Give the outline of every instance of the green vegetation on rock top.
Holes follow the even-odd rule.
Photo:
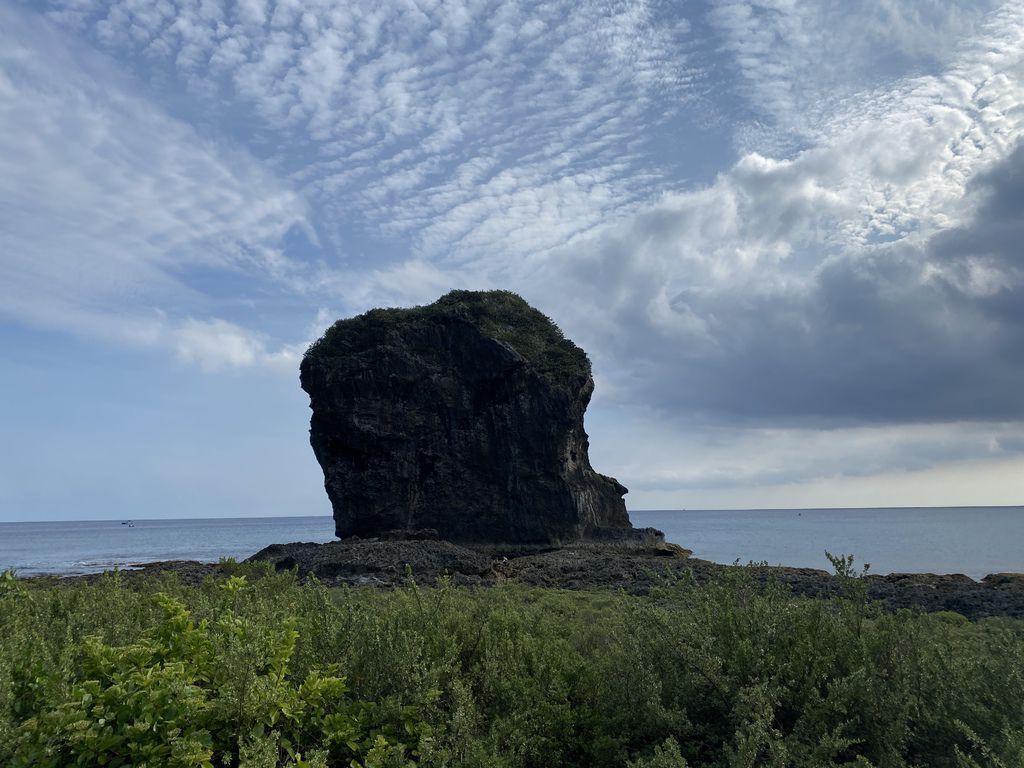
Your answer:
[[[399,329],[433,321],[457,318],[473,325],[484,335],[509,344],[540,373],[550,380],[561,381],[590,375],[590,363],[584,351],[566,338],[554,322],[515,293],[503,290],[481,291],[453,290],[429,305],[406,308],[374,309],[355,317],[336,322],[306,351],[306,357],[325,360],[358,353],[387,343],[390,334]]]

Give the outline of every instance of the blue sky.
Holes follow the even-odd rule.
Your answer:
[[[331,321],[375,306],[426,303],[453,288],[512,288],[548,314],[592,356],[598,388],[588,418],[594,465],[628,485],[630,508],[996,504],[1024,504],[1024,217],[1024,2],[723,0],[719,2],[339,2],[238,0],[0,1],[0,520],[330,513],[307,438],[308,405],[296,379],[301,352]]]

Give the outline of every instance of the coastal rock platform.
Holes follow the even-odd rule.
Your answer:
[[[414,582],[430,587],[443,577],[460,586],[485,587],[514,582],[531,587],[577,590],[618,590],[642,596],[661,586],[700,587],[731,567],[692,557],[687,549],[661,542],[635,546],[587,543],[563,548],[492,546],[467,547],[436,540],[392,540],[372,538],[338,541],[325,544],[303,543],[271,545],[252,556],[247,562],[267,562],[277,570],[294,570],[301,581],[317,580],[330,586],[396,588]],[[963,574],[892,573],[865,577],[868,599],[884,603],[887,608],[955,612],[971,620],[998,617],[1024,618],[1024,573],[997,573],[976,581]],[[749,571],[761,585],[773,579],[799,595],[826,598],[842,595],[843,585],[838,577],[820,569],[777,566],[747,566]],[[226,578],[231,568],[220,564],[191,561],[169,561],[143,564],[120,573],[128,581],[175,575],[183,584],[199,585],[207,578]],[[28,580],[48,584],[94,582],[103,574],[59,578],[35,577]]]
[[[699,588],[727,569],[736,568],[692,557],[689,550],[651,537],[646,543],[581,543],[566,547],[490,545],[468,546],[433,540],[352,539],[321,544],[301,543],[273,545],[253,555],[248,561],[266,561],[279,570],[295,570],[302,581],[313,577],[332,586],[372,586],[391,589],[408,583],[410,578],[422,585],[432,585],[445,576],[457,585],[485,587],[506,583],[517,583],[532,587],[578,590],[612,589],[642,596],[661,586],[687,583]],[[866,576],[864,581],[869,599],[883,602],[888,608],[955,612],[973,620],[995,616],[1024,617],[1024,574],[991,574],[979,582],[961,574],[895,574]],[[825,570],[777,566],[749,566],[749,571],[762,586],[774,579],[798,595],[827,598],[842,595],[843,581]]]

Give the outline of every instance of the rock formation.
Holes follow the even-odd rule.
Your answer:
[[[558,544],[587,538],[618,539],[640,534],[632,530],[622,497],[627,490],[615,480],[592,470],[583,420],[594,386],[588,357],[546,317],[513,293],[453,291],[431,305],[407,309],[378,309],[334,324],[307,352],[301,364],[301,383],[311,400],[311,444],[323,471],[339,537],[380,535],[389,532],[436,531],[437,537],[453,541]]]

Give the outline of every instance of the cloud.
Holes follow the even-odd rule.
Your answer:
[[[1015,223],[1019,154],[1012,143],[1022,135],[1018,105],[1024,98],[1020,10],[1010,7],[979,24],[984,34],[963,43],[945,73],[897,81],[882,102],[870,91],[822,119],[819,143],[785,160],[748,152],[707,187],[664,195],[658,204],[639,206],[628,220],[600,226],[560,248],[530,247],[528,258],[415,260],[345,275],[337,289],[361,305],[424,302],[451,287],[515,287],[554,318],[594,356],[599,382],[596,406],[643,402],[679,428],[715,423],[732,427],[803,429],[983,421],[1017,423],[1024,415],[1020,393],[1024,378],[1020,328],[997,317],[997,313],[1020,315],[1011,286],[1011,259],[980,255],[951,259],[956,242],[1012,244],[1018,236]],[[850,444],[851,467],[864,463]],[[533,220],[543,231],[542,213]]]
[[[1017,467],[1024,448],[1024,414],[1019,396],[1024,379],[1020,329],[993,316],[1024,305],[1006,290],[1013,256],[1004,246],[1017,240],[1020,118],[1021,82],[1020,14],[1011,6],[978,23],[979,38],[963,41],[944,73],[910,77],[851,97],[808,123],[813,145],[785,159],[749,151],[710,185],[664,195],[656,205],[637,205],[631,216],[528,259],[418,262],[359,272],[359,300],[372,303],[428,301],[449,284],[514,286],[558,321],[594,356],[599,380],[594,409],[588,418],[595,464],[631,486],[631,506],[726,505],[825,503],[846,493],[853,503],[941,503],[951,484],[937,480],[937,467],[962,480],[997,477],[984,466]],[[1010,504],[1013,488],[1003,483],[985,500]],[[881,478],[882,496],[871,490],[871,478]]]
[[[276,350],[269,350],[266,337],[219,318],[199,320],[190,317],[172,332],[174,349],[179,359],[186,363],[195,364],[205,371],[220,371],[229,369],[261,367],[279,370],[293,374],[297,371],[299,362],[309,342],[285,346]]]
[[[684,429],[643,408],[627,408],[615,414],[616,439],[594,446],[594,465],[628,479],[631,495],[675,491],[681,499],[691,493],[715,493],[738,488],[759,488],[783,484],[795,484],[823,478],[869,477],[889,472],[918,472],[935,466],[974,461],[1009,460],[1024,456],[1024,422],[961,422],[903,425],[869,425],[828,429],[789,427],[746,427],[690,424]]]
[[[294,325],[305,324],[309,306],[330,305],[342,316],[373,306],[425,302],[453,287],[517,289],[555,319],[594,356],[599,383],[594,414],[619,414],[606,428],[631,435],[607,468],[648,493],[685,489],[711,494],[727,479],[751,489],[835,477],[1017,455],[1022,444],[1022,352],[1018,209],[1024,87],[1024,7],[1019,3],[814,3],[753,0],[681,7],[651,1],[509,3],[490,0],[436,4],[227,3],[54,0],[39,5],[65,34],[17,11],[2,11],[8,38],[0,56],[0,151],[0,243],[13,269],[0,290],[0,308],[24,321],[155,347],[208,370],[291,369],[302,347],[275,340],[285,323],[273,310],[287,304]],[[118,58],[118,65],[85,49],[83,39]],[[646,430],[629,433],[630,407]]]
[[[88,50],[37,17],[6,6],[0,8],[0,204],[0,251],[3,255],[4,279],[0,283],[0,312],[35,326],[144,346],[162,343],[180,311],[210,311],[209,297],[191,284],[196,272],[245,274],[250,279],[284,279],[294,267],[278,245],[291,228],[303,226],[308,212],[304,200],[247,153],[204,136],[138,94],[138,84],[125,77],[111,61]]]
[[[1019,456],[1008,459],[991,458],[942,464],[914,471],[885,471],[875,475],[828,476],[797,482],[750,487],[740,485],[715,489],[667,488],[643,492],[629,502],[632,509],[672,509],[685,505],[689,509],[785,509],[842,507],[849,508],[1017,506],[1024,492],[1024,458]]]
[[[863,105],[847,104],[844,120],[829,118],[825,140],[782,161],[750,152],[708,187],[667,196],[625,224],[613,226],[518,274],[521,289],[565,325],[568,332],[594,354],[608,391],[618,400],[649,403],[670,419],[694,418],[730,424],[805,426],[984,420],[1011,421],[1024,417],[1024,360],[1019,315],[1019,269],[1009,246],[1017,235],[1020,152],[1012,148],[1022,135],[1019,105],[1024,98],[1020,8],[999,11],[983,25],[987,33],[965,46],[946,72],[896,84],[882,110],[868,93]]]
[[[180,2],[149,3],[55,0],[47,5],[50,17],[85,34],[109,50],[131,57],[152,82],[182,81],[209,119],[237,125],[241,114],[247,118],[243,134],[257,152],[268,155],[320,209],[319,226],[332,248],[353,253],[360,234],[378,243],[408,242],[415,258],[467,260],[491,253],[523,255],[556,247],[610,219],[622,216],[667,183],[663,161],[650,151],[648,133],[687,106],[702,72],[689,61],[690,31],[687,21],[649,1],[508,3],[497,0],[414,5],[398,1],[369,4],[326,2],[215,5]]]
[[[747,109],[746,123],[737,133],[738,144],[746,151],[794,151],[815,142],[820,121],[866,90],[884,92],[893,81],[945,68],[962,51],[961,44],[980,33],[986,14],[997,6],[996,0],[966,3],[949,0],[922,0],[911,4],[878,0],[862,3],[848,3],[829,0],[813,3],[794,3],[787,0],[722,0],[710,4],[707,20],[721,37],[721,49],[730,55],[724,67],[737,73],[734,89]]]
[[[1005,305],[1012,304],[1024,282],[1024,267],[1020,255],[1020,246],[1024,239],[1024,144],[1020,144],[1006,159],[971,181],[971,195],[978,200],[975,215],[967,224],[940,232],[932,237],[927,246],[933,278],[940,279],[951,289],[971,299],[978,300],[991,311],[1000,312]],[[1005,317],[1014,327],[1021,321],[1021,316],[1012,314]]]

